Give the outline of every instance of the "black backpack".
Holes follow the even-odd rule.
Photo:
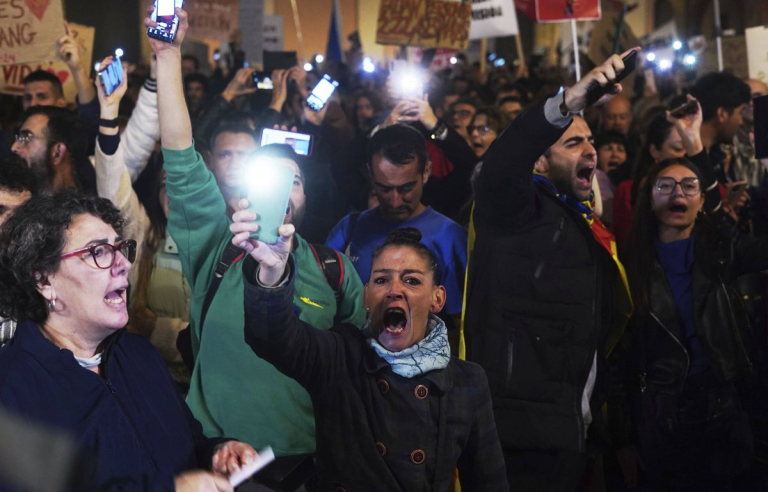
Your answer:
[[[318,264],[325,276],[326,280],[333,291],[338,306],[341,301],[343,280],[345,276],[344,265],[340,253],[324,245],[308,243]],[[204,300],[199,323],[201,334],[207,313],[223,278],[228,268],[245,257],[245,251],[230,242],[227,245],[216,268],[213,279]],[[192,353],[191,332],[189,326],[178,334],[176,345],[185,363],[191,371],[194,366],[194,358]]]

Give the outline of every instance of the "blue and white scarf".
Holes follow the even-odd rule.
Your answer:
[[[374,349],[379,356],[389,363],[395,373],[403,377],[410,378],[427,373],[434,370],[445,369],[449,364],[451,355],[446,326],[437,316],[430,314],[427,326],[427,336],[421,341],[399,352],[391,352],[378,343],[369,319],[362,330],[366,335],[368,345]]]

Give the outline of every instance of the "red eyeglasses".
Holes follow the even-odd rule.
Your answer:
[[[103,269],[107,269],[112,267],[115,261],[117,250],[131,263],[135,260],[137,244],[135,240],[130,239],[118,242],[113,245],[106,243],[95,244],[90,246],[63,254],[60,259],[64,259],[75,256],[80,256],[92,260],[96,267]]]

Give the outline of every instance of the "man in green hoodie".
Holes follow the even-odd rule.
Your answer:
[[[310,453],[315,451],[315,427],[311,400],[303,388],[277,371],[272,365],[256,356],[243,340],[244,314],[242,268],[236,261],[224,274],[201,326],[201,313],[207,293],[215,277],[215,271],[231,238],[225,195],[231,195],[230,184],[216,182],[220,172],[212,173],[194,149],[190,119],[183,96],[180,47],[188,25],[186,12],[176,9],[180,24],[173,44],[148,39],[157,56],[158,98],[162,148],[167,176],[166,188],[170,203],[168,228],[178,248],[183,270],[192,290],[191,311],[192,344],[195,361],[187,403],[209,437],[224,436],[236,437],[258,449],[271,444],[277,456]],[[328,329],[336,322],[346,322],[361,326],[366,319],[362,303],[362,284],[349,260],[342,256],[343,281],[338,301],[307,242],[297,235],[293,252],[297,273],[294,305],[301,319],[321,329]],[[294,155],[267,147],[256,151],[291,161],[296,174],[286,221],[296,225],[303,215],[305,204],[303,176]],[[229,200],[230,206],[237,207],[237,202]]]

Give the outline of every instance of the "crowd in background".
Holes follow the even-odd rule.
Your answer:
[[[502,490],[504,463],[510,490],[768,490],[768,433],[765,354],[768,347],[768,226],[768,161],[755,158],[753,98],[768,95],[766,83],[722,73],[657,72],[652,65],[638,67],[634,85],[592,107],[574,102],[582,87],[567,70],[522,65],[481,68],[460,54],[448,68],[429,70],[430,51],[413,71],[423,75],[423,91],[405,96],[398,87],[398,69],[384,66],[363,70],[362,51],[348,52],[347,62],[319,62],[269,72],[217,63],[210,77],[200,74],[201,60],[171,52],[174,44],[155,42],[150,64],[127,64],[126,82],[109,95],[84,72],[73,41],[59,41],[78,86],[76,105],[67,104],[57,77],[41,70],[24,79],[24,97],[0,96],[0,282],[0,362],[0,404],[19,411],[31,397],[26,386],[96,393],[86,380],[53,381],[29,368],[18,374],[18,346],[46,355],[42,338],[13,336],[59,315],[46,274],[62,277],[53,259],[79,230],[78,213],[98,218],[108,240],[111,272],[125,258],[125,284],[110,283],[105,303],[127,302],[127,331],[145,337],[161,356],[172,377],[143,390],[131,363],[163,373],[155,353],[132,339],[113,342],[116,360],[112,378],[134,403],[109,409],[141,420],[149,411],[133,408],[142,397],[158,402],[152,418],[190,422],[191,431],[139,429],[166,456],[136,467],[151,478],[164,466],[175,474],[213,461],[214,471],[227,474],[226,437],[260,449],[270,444],[279,457],[315,455],[320,477],[302,476],[303,487],[327,490],[349,472],[318,456],[341,454],[317,408],[324,402],[290,378],[250,331],[258,312],[246,262],[231,241],[242,212],[243,171],[255,156],[285,161],[296,174],[285,222],[295,226],[290,279],[294,315],[321,331],[344,323],[363,328],[372,316],[366,301],[382,246],[398,228],[418,228],[446,297],[431,313],[444,323],[452,352],[485,368],[495,419],[492,438],[472,434],[466,449],[487,456],[485,465],[462,454],[434,457],[430,450],[450,447],[439,439],[387,464],[395,473],[368,487],[347,481],[346,490],[447,489],[455,465],[466,490]],[[388,430],[372,451],[388,461],[411,430],[445,436],[438,426],[404,403],[403,431]],[[312,154],[304,157],[283,146],[260,146],[261,130],[276,128],[313,136]],[[306,98],[325,73],[340,85],[320,112],[307,107]],[[617,71],[615,56],[584,77],[607,85]],[[441,379],[415,387],[417,401],[447,390]],[[156,436],[167,431],[196,453],[196,461]],[[387,346],[375,351],[394,368],[399,352]],[[372,387],[385,395],[402,389],[382,378]],[[62,417],[35,410],[36,418],[55,427]],[[46,298],[26,301],[16,283]],[[50,258],[30,253],[50,242]],[[128,475],[116,458],[105,467]],[[91,435],[89,443],[104,452],[109,447]],[[401,471],[425,463],[429,473]],[[590,320],[582,338],[575,336],[584,318]],[[134,484],[137,490],[157,486],[152,480]],[[91,395],[60,412],[75,412]],[[102,414],[99,425],[121,427]],[[93,318],[86,303],[77,315]],[[685,114],[669,113],[690,101]],[[268,76],[272,89],[256,87]],[[245,463],[247,451],[231,449]]]

